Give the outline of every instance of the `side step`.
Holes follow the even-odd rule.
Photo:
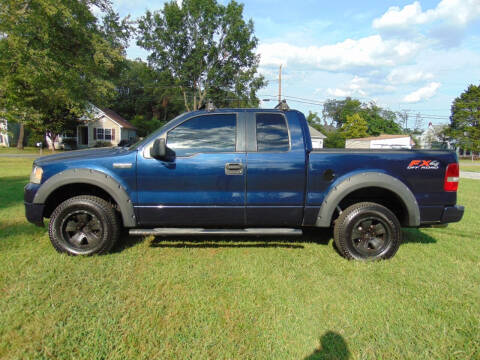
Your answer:
[[[187,235],[202,236],[226,236],[224,235],[233,236],[300,236],[304,233],[300,229],[286,228],[258,228],[236,229],[215,229],[193,228],[157,228],[153,229],[131,229],[128,233],[132,236],[183,236]]]

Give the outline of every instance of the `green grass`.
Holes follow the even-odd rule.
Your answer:
[[[3,154],[39,154],[40,152],[41,151],[37,148],[33,147],[26,147],[22,150],[19,150],[15,147],[0,147],[0,155]],[[49,153],[50,151],[46,149],[42,149],[44,153]]]
[[[460,166],[460,170],[462,171],[473,172],[480,172],[480,166],[476,165],[478,166],[472,165],[468,166],[468,165],[461,164]]]
[[[2,359],[56,358],[107,359],[143,358],[182,359],[467,359],[480,359],[480,181],[461,179],[459,202],[467,206],[464,220],[445,229],[405,230],[405,242],[393,260],[373,263],[349,262],[339,257],[333,248],[329,234],[297,240],[277,238],[266,241],[262,238],[212,241],[194,238],[137,241],[125,238],[113,253],[105,256],[84,258],[56,254],[49,242],[46,230],[25,223],[21,192],[31,168],[31,161],[20,159],[0,159],[0,353]]]

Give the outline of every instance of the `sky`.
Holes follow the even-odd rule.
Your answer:
[[[282,64],[282,92],[290,107],[306,112],[311,111],[321,113],[323,102],[327,99],[343,99],[349,95],[364,102],[374,101],[379,105],[395,111],[407,110],[411,116],[409,126],[413,127],[414,115],[421,112],[426,126],[430,122],[435,124],[448,123],[452,101],[471,84],[480,85],[480,0],[426,0],[414,1],[370,0],[366,1],[350,0],[339,1],[303,0],[292,1],[264,0],[244,0],[244,19],[252,19],[255,25],[255,35],[259,39],[260,71],[270,83],[258,92],[259,98],[272,100],[262,101],[261,106],[267,108],[277,105],[274,98],[278,93],[278,70]],[[154,11],[162,8],[164,0],[113,0],[113,6],[122,16],[131,15],[132,20],[142,16],[147,9]],[[146,60],[147,53],[132,42],[127,52],[129,59],[140,58]],[[228,1],[218,0],[224,4]]]

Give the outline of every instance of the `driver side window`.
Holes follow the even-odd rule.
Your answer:
[[[175,152],[177,157],[181,157],[190,156],[197,153],[209,153],[232,152],[236,151],[236,114],[213,114],[195,117],[186,121],[170,131],[167,137],[167,146]]]

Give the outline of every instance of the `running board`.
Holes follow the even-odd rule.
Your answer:
[[[193,228],[157,228],[153,229],[131,229],[128,233],[132,236],[182,236],[186,235],[205,236],[207,235],[212,236],[285,236],[300,236],[304,233],[300,229],[286,228],[258,228],[236,229],[215,229]]]

